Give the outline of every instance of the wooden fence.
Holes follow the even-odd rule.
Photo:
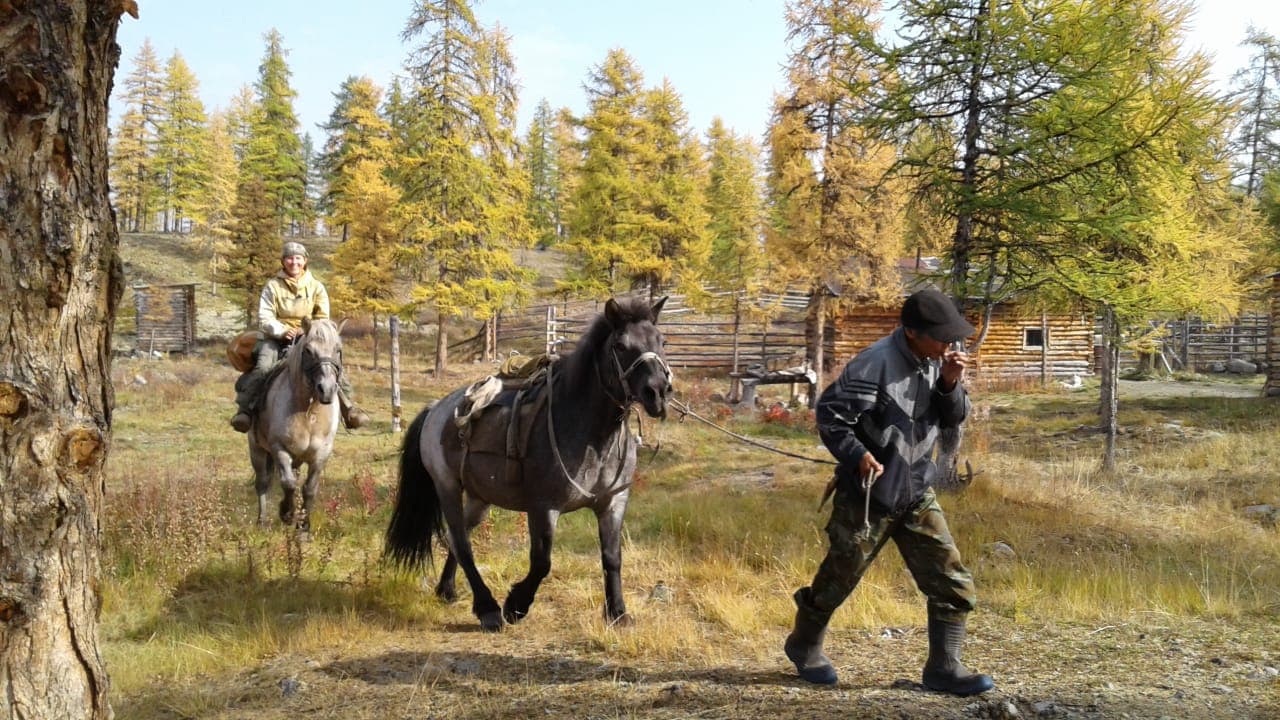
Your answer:
[[[1169,369],[1184,369],[1194,371],[1205,371],[1236,359],[1265,364],[1273,330],[1270,316],[1266,314],[1245,313],[1230,324],[1214,324],[1195,317],[1166,323],[1167,335],[1163,341],[1162,356]]]
[[[666,353],[669,364],[674,368],[733,371],[734,334],[732,317],[699,312],[687,306],[682,295],[671,295],[664,306],[659,323],[667,342]],[[500,354],[514,349],[523,352],[569,352],[590,322],[603,308],[602,302],[579,300],[532,305],[520,311],[504,313],[499,320],[496,345]],[[770,369],[799,365],[803,360],[805,343],[804,296],[798,292],[764,297],[755,302],[757,307],[770,308],[774,315],[766,320],[742,320],[737,333],[739,369],[755,365]]]

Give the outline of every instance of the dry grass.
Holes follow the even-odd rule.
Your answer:
[[[356,349],[357,391],[376,414],[374,429],[341,436],[323,484],[311,544],[299,546],[283,529],[258,530],[243,438],[225,428],[234,373],[210,359],[116,363],[117,409],[105,526],[104,635],[116,709],[124,718],[284,717],[290,677],[314,675],[306,706],[342,698],[348,714],[311,709],[321,717],[420,717],[423,706],[471,717],[499,717],[544,703],[571,713],[575,702],[617,702],[607,717],[765,716],[789,677],[776,649],[791,619],[790,591],[810,578],[825,549],[824,515],[814,507],[828,470],[744,446],[694,421],[645,424],[645,435],[662,449],[644,454],[627,523],[624,578],[636,626],[620,631],[601,619],[602,592],[594,520],[583,512],[562,517],[550,576],[528,621],[494,638],[476,635],[467,597],[456,606],[439,605],[423,585],[434,581],[395,572],[380,562],[381,533],[388,518],[399,439],[387,432],[386,388]],[[1272,441],[1278,413],[1273,401],[1160,399],[1125,403],[1122,471],[1108,478],[1095,471],[1101,440],[1090,430],[1092,398],[1023,389],[980,394],[966,441],[980,476],[966,492],[942,499],[979,586],[984,608],[974,617],[977,655],[985,643],[1027,654],[1011,637],[1051,630],[1081,641],[1075,627],[1194,628],[1205,622],[1232,624],[1241,663],[1274,665],[1264,628],[1280,609],[1280,540],[1275,529],[1257,525],[1239,512],[1246,503],[1280,502],[1270,470],[1280,459]],[[923,607],[902,562],[888,550],[833,621],[832,652],[842,659],[894,655],[890,673],[910,677],[921,653]],[[476,551],[487,581],[501,595],[527,568],[524,516],[497,510],[476,533]],[[809,412],[720,417],[735,430],[795,452],[821,457]],[[407,415],[468,375],[437,382],[419,373],[405,402]],[[704,410],[715,383],[694,380],[685,395]],[[514,687],[482,688],[490,672],[523,674]],[[394,694],[371,677],[409,672]],[[764,693],[749,712],[740,704],[743,686]],[[1001,661],[993,667],[1012,677],[1027,670]],[[1012,560],[992,553],[996,541],[1014,548]],[[736,702],[720,696],[726,682],[739,688]],[[670,590],[670,600],[656,599],[658,583]],[[686,687],[698,686],[698,698],[681,697]],[[1143,652],[1119,642],[1115,653]],[[595,696],[575,699],[574,686]]]
[[[583,512],[562,517],[549,576],[527,621],[496,636],[478,633],[464,582],[459,604],[443,605],[428,592],[433,580],[394,571],[379,561],[401,439],[389,432],[388,384],[362,339],[349,347],[358,395],[375,415],[373,428],[340,436],[320,491],[311,543],[301,546],[282,528],[259,529],[243,437],[228,429],[234,375],[215,350],[191,359],[116,362],[117,403],[104,519],[103,640],[118,718],[488,717],[974,717],[987,707],[893,685],[896,678],[916,679],[924,648],[924,605],[895,552],[886,551],[833,621],[828,645],[843,680],[831,693],[799,687],[779,650],[794,611],[789,594],[811,577],[827,546],[816,501],[830,469],[750,448],[693,421],[645,424],[645,439],[661,449],[643,453],[624,538],[624,584],[635,627],[605,626],[595,519]],[[1243,516],[1244,505],[1280,502],[1275,476],[1280,450],[1273,441],[1280,404],[1255,398],[1122,398],[1121,471],[1110,477],[1096,471],[1102,440],[1091,428],[1096,395],[1019,387],[978,389],[965,445],[979,477],[967,491],[941,499],[981,592],[969,656],[997,677],[1000,695],[1029,713],[1035,701],[1052,700],[1071,717],[1263,717],[1275,707],[1275,683],[1249,678],[1280,663],[1280,533]],[[700,411],[740,432],[797,453],[824,457],[807,412],[718,414],[708,397],[726,383],[685,378],[680,391]],[[499,596],[527,570],[524,516],[497,510],[474,534],[481,571]],[[439,381],[426,372],[428,352],[405,353],[404,410],[409,419],[428,401],[484,372],[470,365]],[[1011,559],[992,550],[998,541],[1014,549]]]

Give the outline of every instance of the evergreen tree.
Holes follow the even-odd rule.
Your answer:
[[[890,303],[901,297],[896,262],[903,250],[902,189],[881,180],[894,161],[894,148],[870,136],[862,124],[866,108],[864,98],[877,61],[862,43],[875,32],[871,16],[878,4],[864,0],[801,0],[790,5],[788,13],[789,38],[793,44],[788,66],[789,84],[786,96],[778,99],[770,132],[769,188],[772,217],[766,240],[778,275],[802,286],[809,296],[806,356],[820,381],[825,370],[824,339],[829,299],[837,293],[848,302]]]
[[[256,99],[249,137],[241,167],[242,174],[262,179],[268,196],[274,205],[280,230],[296,233],[301,230],[304,220],[306,169],[293,101],[297,94],[289,84],[290,71],[288,67],[282,37],[273,29],[265,35],[266,48],[255,87]]]
[[[553,246],[561,237],[562,210],[561,201],[562,185],[559,165],[560,155],[555,128],[555,119],[550,105],[544,97],[535,110],[524,140],[526,172],[530,180],[528,216],[538,247],[545,248]]]
[[[1264,177],[1269,173],[1280,168],[1280,41],[1268,33],[1251,27],[1243,44],[1253,49],[1248,66],[1237,71],[1234,76],[1235,96],[1240,104],[1237,115],[1238,127],[1232,148],[1239,165],[1236,176],[1243,184],[1244,194],[1255,198],[1261,195]]]
[[[226,127],[237,165],[243,163],[248,153],[248,148],[253,128],[256,123],[260,109],[251,86],[243,85],[231,99],[226,116]]]
[[[298,212],[298,231],[304,235],[312,235],[317,234],[320,209],[325,191],[325,185],[323,173],[320,167],[320,157],[315,148],[311,133],[303,133],[301,147],[303,165],[305,169],[302,204]]]
[[[572,196],[569,237],[566,246],[574,263],[569,276],[561,285],[563,291],[594,295],[612,294],[617,291],[628,267],[640,261],[640,241],[635,222],[643,213],[645,200],[639,180],[643,87],[643,76],[630,56],[619,48],[610,51],[603,62],[591,70],[586,87],[589,104],[588,114],[581,121],[583,132],[580,169]]]
[[[243,294],[247,325],[257,327],[256,314],[259,294],[264,283],[279,270],[280,235],[276,205],[265,182],[258,178],[250,177],[241,181],[237,191],[237,200],[232,212],[233,222],[231,230],[232,245],[221,273],[222,283]]]
[[[157,138],[155,159],[159,172],[164,202],[163,211],[164,218],[163,229],[167,232],[181,232],[185,220],[197,225],[204,222],[200,197],[210,180],[209,153],[209,127],[203,104],[198,95],[198,82],[179,52],[175,52],[167,64],[162,100],[163,104]]]
[[[382,90],[368,77],[349,76],[334,94],[335,106],[328,120],[322,127],[328,134],[318,165],[325,180],[325,191],[321,197],[321,207],[330,214],[342,201],[346,191],[345,183],[351,175],[345,171],[361,160],[375,158],[387,163],[391,129],[389,123],[379,115],[379,107],[382,102]],[[347,240],[349,229],[345,222],[338,222],[335,217],[334,222],[342,226],[342,238]]]
[[[488,318],[496,307],[519,294],[524,278],[511,253],[512,246],[527,243],[529,233],[519,227],[526,199],[517,172],[514,127],[515,82],[505,38],[499,29],[487,34],[479,27],[468,4],[458,0],[418,0],[403,33],[405,40],[423,39],[406,63],[415,87],[406,98],[393,91],[392,131],[404,144],[398,149],[400,168],[394,171],[412,216],[403,257],[412,262],[421,281],[413,290],[414,300],[435,307],[439,326],[435,363],[437,373],[447,368],[449,321],[470,312]]]
[[[116,171],[113,185],[117,194],[117,206],[123,209],[128,219],[128,226],[133,232],[146,231],[151,227],[152,216],[160,202],[160,191],[155,160],[156,142],[163,106],[163,79],[159,62],[149,39],[145,38],[133,60],[133,67],[122,83],[124,108],[113,155],[113,167]]]

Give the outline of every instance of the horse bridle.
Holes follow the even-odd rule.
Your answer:
[[[601,386],[607,396],[625,412],[637,399],[632,393],[627,380],[631,373],[643,364],[655,361],[665,377],[669,385],[672,380],[672,372],[668,364],[656,351],[644,351],[624,370],[618,357],[616,349],[611,345],[609,354],[617,376],[624,397],[620,402],[610,394],[607,385],[601,381]],[[597,364],[597,372],[599,375],[599,368]]]
[[[300,366],[304,374],[314,387],[315,377],[326,365],[331,367],[336,375],[340,375],[342,367],[341,361],[332,357],[320,357],[306,346],[300,349],[303,354],[300,360]]]

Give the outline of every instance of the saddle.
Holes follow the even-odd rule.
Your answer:
[[[480,426],[476,421],[487,408],[496,406],[510,408],[505,427],[489,425],[479,430],[497,445],[500,440],[505,449],[507,477],[512,481],[519,480],[521,464],[526,452],[533,419],[547,401],[550,388],[548,381],[552,367],[558,357],[551,355],[522,356],[516,354],[502,363],[497,374],[489,376],[472,384],[465,392],[462,400],[454,410],[454,421],[458,429],[463,451],[460,461],[460,476],[465,477],[466,464],[474,434]]]

